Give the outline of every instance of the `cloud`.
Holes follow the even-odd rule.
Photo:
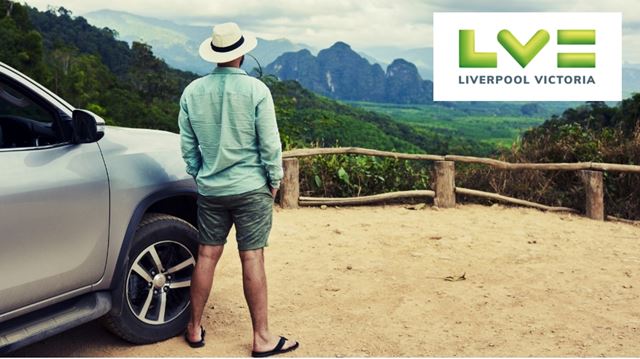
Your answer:
[[[403,48],[411,48],[431,46],[432,30],[432,15],[434,11],[610,11],[623,12],[625,61],[640,62],[640,50],[636,50],[640,37],[640,12],[636,10],[637,2],[625,0],[578,0],[561,2],[554,0],[520,1],[494,0],[461,1],[439,0],[424,1],[420,0],[274,0],[270,1],[258,0],[230,1],[192,0],[187,3],[182,0],[111,0],[107,2],[100,0],[29,0],[28,3],[46,9],[47,4],[61,5],[77,14],[108,8],[187,24],[207,26],[226,21],[236,21],[245,29],[265,38],[287,38],[295,42],[308,44],[318,48],[324,48],[339,40],[347,42],[357,49],[384,46],[395,46]]]
[[[395,1],[379,0],[364,1],[356,0],[284,0],[276,1],[248,0],[236,2],[201,0],[190,1],[187,7],[183,1],[171,0],[112,0],[107,3],[94,0],[29,0],[28,3],[44,10],[50,4],[61,5],[79,15],[107,7],[113,10],[125,11],[140,15],[171,20],[185,24],[208,25],[224,21],[236,21],[248,30],[267,37],[283,37],[320,47],[328,45],[338,40],[347,41],[357,46],[365,46],[374,39],[385,44],[397,44],[401,46],[427,46],[431,41],[431,7],[425,2],[414,0],[399,0]]]
[[[242,6],[247,10],[240,13],[232,9],[218,9],[215,20],[234,20],[250,30],[267,37],[285,37],[297,42],[308,43],[317,47],[325,47],[339,40],[346,41],[355,46],[368,46],[373,40],[391,44],[395,43],[404,46],[420,47],[429,45],[431,41],[431,9],[418,1],[335,1],[298,0],[273,2],[251,1]],[[184,15],[177,20],[181,22],[201,25],[212,24],[212,17],[204,15],[209,12],[202,12],[194,16]]]

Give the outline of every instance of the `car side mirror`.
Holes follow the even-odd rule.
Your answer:
[[[82,143],[89,143],[96,142],[104,136],[104,130],[105,122],[103,119],[89,111],[78,109],[73,111],[72,115],[73,137],[73,143],[79,144]]]

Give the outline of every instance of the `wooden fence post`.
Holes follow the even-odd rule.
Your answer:
[[[280,204],[282,208],[298,208],[299,194],[299,160],[296,158],[288,158],[283,160],[283,164],[284,176],[281,182],[280,193]]]
[[[448,208],[455,207],[456,203],[455,190],[455,162],[451,161],[435,161],[435,195],[434,202],[435,206],[442,208]]]
[[[586,214],[589,218],[603,221],[605,217],[604,204],[604,194],[603,171],[582,170],[581,173],[582,179],[585,185],[586,195],[586,202],[585,206],[586,210]]]

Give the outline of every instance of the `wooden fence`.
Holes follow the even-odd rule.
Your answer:
[[[527,206],[549,211],[564,211],[577,213],[578,210],[565,207],[554,207],[493,193],[458,187],[455,186],[455,162],[483,164],[506,170],[526,169],[545,170],[580,171],[586,190],[585,200],[586,215],[590,218],[598,220],[610,219],[626,221],[612,216],[605,216],[603,172],[608,171],[640,173],[640,166],[591,162],[565,163],[511,163],[488,158],[450,155],[408,154],[351,147],[346,148],[315,148],[286,151],[283,155],[284,177],[281,185],[280,203],[283,208],[298,208],[298,206],[371,204],[387,200],[403,198],[428,197],[433,198],[436,206],[443,208],[455,207],[457,194],[480,197],[518,205]],[[435,161],[434,190],[423,190],[403,191],[359,197],[341,198],[300,197],[299,182],[299,158],[304,157],[331,154],[347,154],[366,155],[399,159],[430,161]]]

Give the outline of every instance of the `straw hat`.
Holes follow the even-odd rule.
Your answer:
[[[257,39],[253,36],[242,33],[239,27],[236,23],[230,22],[217,25],[213,27],[212,36],[204,40],[199,47],[199,55],[206,61],[216,63],[223,63],[231,61],[247,53],[256,47],[257,43]]]

